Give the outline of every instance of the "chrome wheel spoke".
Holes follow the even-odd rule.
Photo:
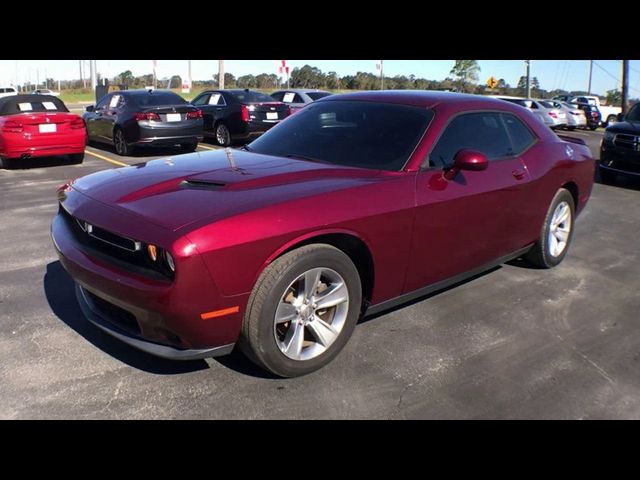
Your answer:
[[[562,242],[566,242],[567,238],[568,238],[569,232],[564,230],[558,229],[555,232],[555,236],[558,241]]]
[[[344,282],[339,284],[331,285],[329,289],[321,294],[316,301],[316,309],[324,309],[336,306],[348,300],[348,291]]]
[[[289,329],[285,337],[284,342],[285,348],[284,352],[289,356],[296,359],[300,357],[304,340],[304,327],[302,322],[294,322]]]
[[[292,304],[284,302],[280,302],[276,311],[275,320],[276,324],[285,323],[293,320],[298,317],[298,313],[296,309]]]
[[[307,324],[307,327],[311,333],[318,342],[325,347],[330,346],[335,340],[338,337],[339,333],[333,326],[327,323],[320,318],[316,314],[313,320]]]
[[[319,283],[322,271],[321,269],[314,269],[305,273],[304,278],[304,299],[310,300],[314,297]]]

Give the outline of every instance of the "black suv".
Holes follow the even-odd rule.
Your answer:
[[[608,183],[614,182],[618,174],[632,175],[640,177],[640,103],[636,103],[629,111],[626,116],[618,115],[618,122],[606,128],[600,151],[600,173],[602,180]]]

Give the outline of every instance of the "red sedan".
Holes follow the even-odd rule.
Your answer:
[[[59,191],[60,208],[52,223],[52,236],[62,264],[76,282],[79,302],[88,319],[122,341],[153,354],[173,359],[191,359],[227,354],[238,344],[257,364],[281,376],[303,375],[328,363],[344,347],[359,318],[441,289],[520,255],[543,268],[555,267],[567,255],[577,214],[586,206],[593,185],[594,161],[586,145],[580,139],[560,138],[523,107],[490,98],[435,92],[386,91],[335,95],[315,102],[240,150],[195,153],[97,173],[69,183]]]
[[[87,134],[84,122],[80,116],[70,113],[62,101],[56,97],[47,95],[19,95],[0,98],[0,162],[6,167],[16,159],[25,160],[35,157],[69,155],[73,163],[82,163],[84,156],[84,152]]]

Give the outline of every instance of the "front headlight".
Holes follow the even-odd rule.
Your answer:
[[[175,265],[174,260],[170,253],[167,251],[165,251],[165,256],[166,262],[170,270],[175,273]]]
[[[615,135],[613,132],[607,131],[605,129],[604,136],[604,140],[609,141],[613,141]]]

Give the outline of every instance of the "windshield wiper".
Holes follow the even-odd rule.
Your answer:
[[[314,162],[319,163],[331,163],[326,161],[302,155],[294,154],[288,154],[283,156],[286,158],[289,158],[302,160]]]

